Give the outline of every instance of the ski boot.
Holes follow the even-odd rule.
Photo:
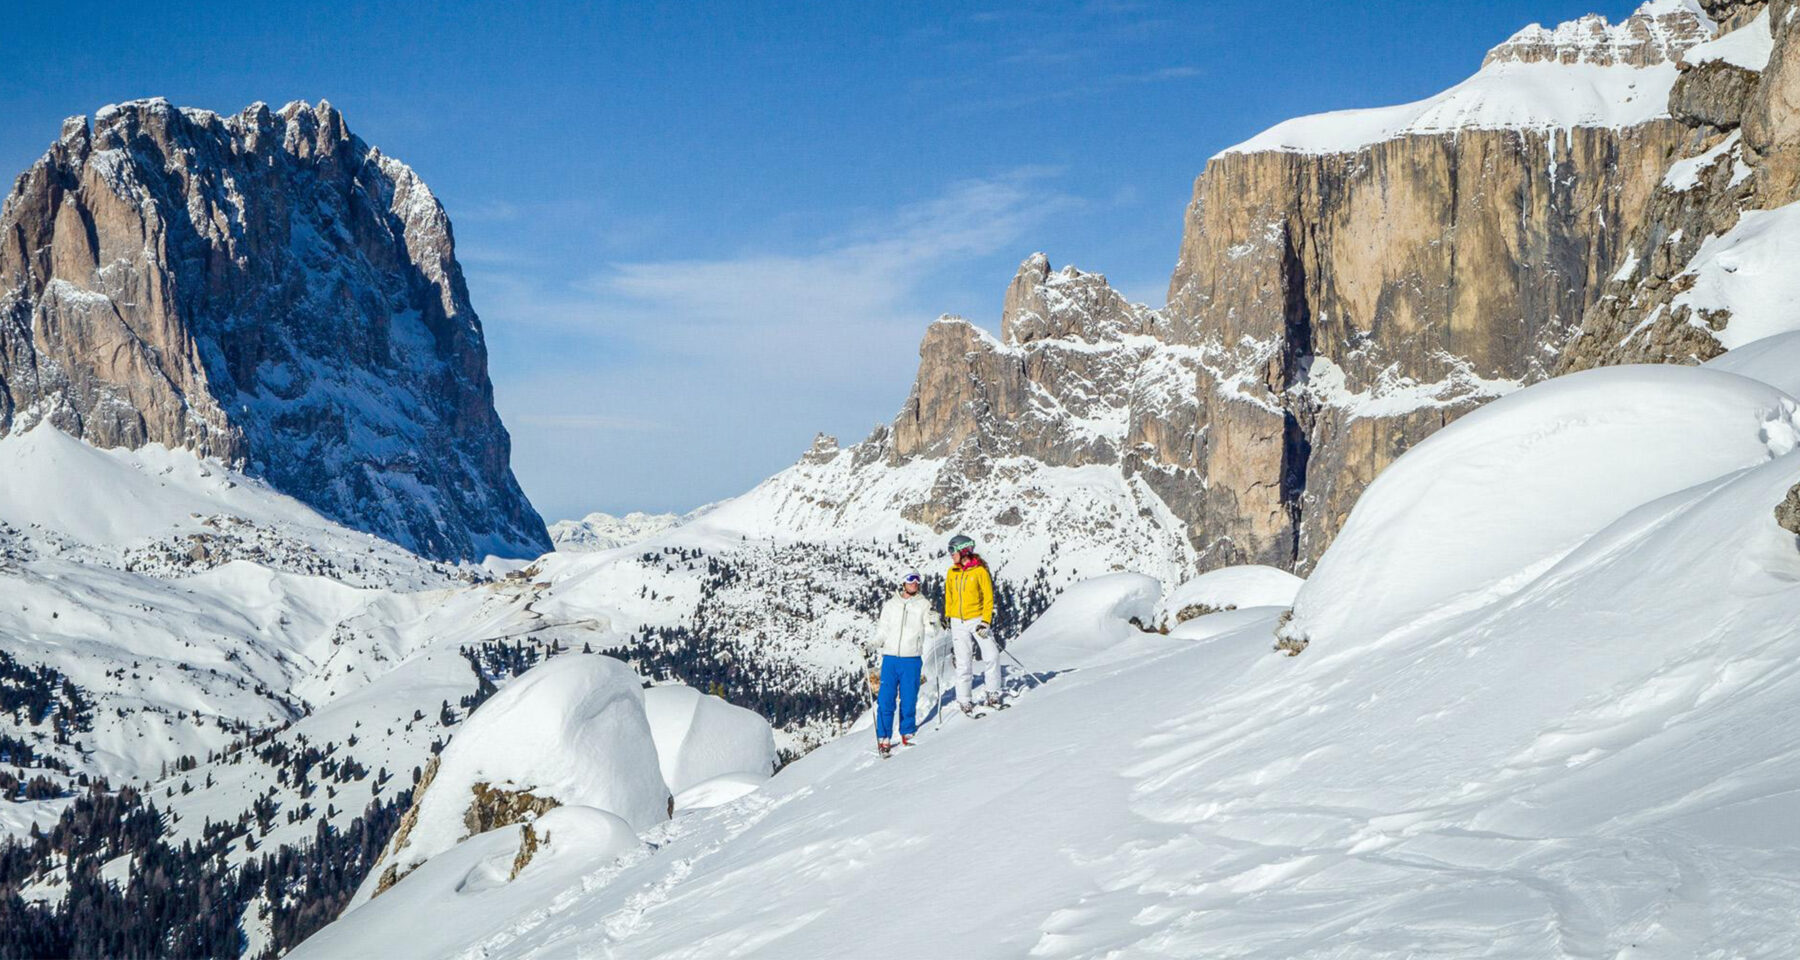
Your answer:
[[[892,746],[890,742],[886,740],[878,740],[877,748],[879,757],[883,759],[890,758],[892,751]]]

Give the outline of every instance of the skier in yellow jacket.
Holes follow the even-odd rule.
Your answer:
[[[993,632],[994,593],[991,575],[983,560],[976,554],[974,540],[959,534],[950,540],[951,565],[946,575],[944,591],[946,618],[949,622],[957,677],[957,698],[959,706],[966,715],[973,712],[973,653],[977,644],[987,665],[985,706],[996,709],[1002,706],[1003,675],[998,644]]]

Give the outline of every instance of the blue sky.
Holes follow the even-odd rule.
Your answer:
[[[946,311],[995,329],[1005,284],[1031,251],[1106,274],[1133,298],[1161,305],[1193,179],[1216,151],[1294,114],[1417,100],[1473,73],[1485,50],[1521,26],[1599,12],[1617,20],[1635,4],[1584,0],[1227,3],[1067,2],[1013,5],[973,3],[397,3],[331,1],[297,4],[67,2],[16,6],[0,80],[0,169],[16,175],[55,137],[61,118],[147,95],[226,112],[256,101],[331,100],[359,136],[417,168],[450,211],[474,303],[486,326],[499,409],[513,434],[515,471],[548,520],[599,510],[681,510],[743,491],[794,460],[819,429],[853,442],[896,412],[910,385],[923,326]]]

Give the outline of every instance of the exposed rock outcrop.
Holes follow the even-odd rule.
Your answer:
[[[501,827],[529,822],[538,816],[561,805],[555,798],[538,796],[528,790],[508,790],[483,782],[478,782],[472,786],[472,798],[464,812],[463,823],[468,837]]]
[[[1211,358],[1199,398],[1208,437],[1191,464],[1212,494],[1193,517],[1204,548],[1216,563],[1305,564],[1322,552],[1366,483],[1401,451],[1480,402],[1542,376],[1616,256],[1614,235],[1599,225],[1637,221],[1667,152],[1686,132],[1669,120],[1633,129],[1580,128],[1543,135],[1524,131],[1466,131],[1454,136],[1410,136],[1342,154],[1230,153],[1215,158],[1197,183],[1167,310],[1172,331]]]
[[[1645,4],[1637,13],[1615,26],[1596,13],[1549,28],[1533,23],[1491,50],[1484,61],[1484,66],[1499,62],[1613,65],[1648,67],[1670,62],[1683,49],[1711,38],[1710,24],[1692,16],[1685,4],[1678,2],[1653,2]]]
[[[840,448],[836,437],[819,432],[815,437],[812,445],[803,457],[806,462],[818,464],[828,463],[839,454]]]
[[[1775,507],[1774,514],[1777,524],[1783,529],[1800,537],[1800,483],[1790,488],[1782,502]]]
[[[170,445],[225,459],[338,520],[436,558],[477,559],[487,553],[526,557],[550,549],[542,524],[510,473],[510,440],[494,411],[481,326],[469,302],[445,212],[413,170],[353,136],[330,104],[253,105],[234,117],[175,107],[160,99],[130,102],[65,122],[60,139],[14,184],[0,217],[0,431],[25,430],[43,420],[101,446]]]
[[[1693,127],[1708,126],[1728,130],[1739,126],[1759,80],[1759,73],[1721,60],[1713,60],[1684,71],[1671,91],[1669,110],[1676,120]]]
[[[1197,347],[1208,360],[1196,396],[1205,439],[1179,467],[1199,475],[1198,493],[1176,472],[1156,488],[1190,522],[1205,566],[1250,562],[1305,567],[1324,550],[1367,483],[1405,449],[1481,402],[1544,376],[1619,259],[1619,236],[1639,224],[1671,152],[1696,139],[1690,130],[1664,114],[1626,125],[1522,122],[1537,109],[1549,120],[1558,107],[1525,100],[1492,114],[1498,91],[1510,92],[1511,71],[1569,65],[1626,73],[1647,90],[1667,89],[1682,51],[1711,36],[1711,25],[1679,4],[1651,4],[1615,28],[1594,17],[1549,30],[1530,28],[1493,50],[1481,75],[1424,109],[1417,107],[1320,118],[1312,124],[1334,132],[1324,144],[1303,119],[1213,158],[1197,182],[1165,314],[1171,338]],[[1430,134],[1446,115],[1462,118],[1468,127]]]
[[[1772,51],[1755,94],[1744,117],[1745,146],[1756,156],[1759,195],[1765,209],[1800,200],[1800,22],[1796,22],[1800,9],[1793,0],[1770,0],[1766,21],[1773,37]]]
[[[394,833],[384,846],[380,860],[387,865],[379,872],[371,896],[378,896],[404,877],[399,864],[393,860],[392,853],[406,846],[419,821],[421,802],[433,782],[440,767],[441,755],[434,755],[424,767],[419,781],[415,784],[412,802],[401,818]],[[413,864],[408,866],[407,874],[417,866]]]
[[[970,520],[963,510],[974,489],[1005,460],[1022,458],[1051,467],[1120,466],[1129,477],[1146,473],[1147,466],[1159,466],[1165,447],[1174,462],[1183,456],[1176,447],[1194,444],[1197,428],[1193,387],[1201,371],[1195,352],[1170,348],[1161,316],[1113,291],[1103,276],[1068,267],[1053,271],[1042,253],[1024,261],[1006,293],[999,340],[960,318],[946,317],[929,328],[920,349],[919,375],[886,443],[882,462],[891,467],[923,459],[941,459],[943,466],[929,496],[905,507],[908,517],[942,532]],[[1013,528],[1024,522],[1018,503],[993,514],[990,522]]]
[[[1694,263],[1709,239],[1729,234],[1748,210],[1770,210],[1800,200],[1800,43],[1788,0],[1769,3],[1737,3],[1730,12],[1739,29],[1691,53],[1703,63],[1689,68],[1671,94],[1671,110],[1694,129],[1699,141],[1681,155],[1657,181],[1646,217],[1626,234],[1619,262],[1562,358],[1559,369],[1565,372],[1618,363],[1651,362],[1699,363],[1725,352],[1731,313],[1685,297],[1699,279]],[[1733,56],[1716,58],[1718,47],[1727,46]],[[1766,67],[1756,61],[1772,47]]]

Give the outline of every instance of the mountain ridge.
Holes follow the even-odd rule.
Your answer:
[[[413,170],[354,137],[330,103],[293,102],[276,112],[259,103],[229,117],[151,99],[110,106],[64,123],[60,138],[15,182],[0,215],[0,380],[0,432],[25,431],[44,419],[101,447],[164,443],[237,464],[336,518],[438,559],[480,560],[486,554],[529,556],[549,550],[549,538],[509,469],[510,441],[494,410],[484,340],[455,256],[450,221]]]

